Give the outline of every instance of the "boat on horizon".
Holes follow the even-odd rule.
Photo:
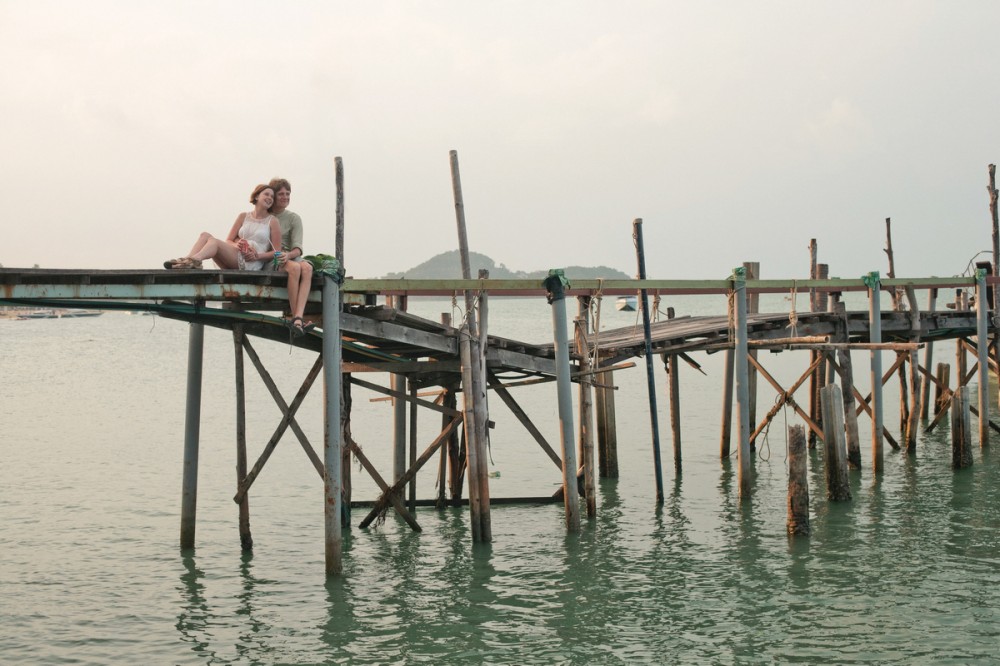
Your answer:
[[[637,308],[637,297],[633,295],[627,295],[625,296],[619,296],[616,301],[616,309],[620,311],[635,311]]]
[[[20,320],[39,319],[53,319],[70,318],[91,317],[103,315],[103,311],[99,310],[49,309],[40,309],[19,313],[15,318]]]

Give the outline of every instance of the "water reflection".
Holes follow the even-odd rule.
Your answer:
[[[181,592],[182,600],[176,626],[182,641],[189,644],[191,651],[201,658],[215,656],[209,648],[207,629],[210,623],[212,612],[205,598],[204,572],[196,566],[193,551],[183,551],[182,556],[183,572],[180,577],[180,585],[177,589]]]

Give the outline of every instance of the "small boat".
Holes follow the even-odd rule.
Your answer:
[[[616,301],[616,309],[620,311],[635,311],[637,308],[637,297],[630,295],[628,296],[619,296]]]

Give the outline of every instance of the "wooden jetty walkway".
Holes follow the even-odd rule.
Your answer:
[[[351,504],[351,458],[359,462],[383,492],[374,502],[353,504],[369,509],[359,525],[366,526],[393,510],[419,531],[413,508],[418,502],[404,493],[415,476],[436,454],[439,496],[419,502],[444,506],[461,503],[466,478],[474,540],[491,541],[489,483],[484,460],[490,422],[485,395],[490,391],[513,413],[564,476],[556,498],[522,498],[526,501],[561,501],[566,507],[567,528],[579,530],[582,501],[589,516],[596,511],[594,476],[617,477],[617,452],[614,416],[614,372],[636,365],[633,360],[661,355],[667,370],[675,468],[681,468],[678,362],[699,366],[692,353],[721,351],[727,355],[719,456],[729,457],[731,432],[736,432],[740,496],[752,495],[752,442],[782,405],[795,408],[816,442],[833,439],[820,404],[820,389],[840,378],[847,464],[862,466],[856,416],[866,410],[872,423],[872,471],[881,472],[883,443],[912,450],[920,412],[939,422],[952,398],[967,394],[966,384],[978,377],[981,446],[988,442],[987,369],[997,363],[989,332],[998,330],[991,311],[969,305],[991,301],[986,292],[1000,281],[981,270],[972,278],[880,280],[875,273],[858,280],[748,280],[741,267],[727,280],[581,280],[568,283],[555,275],[544,283],[522,280],[353,280],[330,272],[316,276],[306,315],[320,326],[301,338],[291,338],[280,316],[287,303],[284,273],[234,271],[121,271],[0,269],[0,305],[113,310],[146,310],[190,324],[181,544],[194,545],[203,326],[232,330],[237,353],[237,501],[243,548],[252,548],[247,495],[283,435],[291,429],[325,483],[327,571],[340,571],[340,531]],[[729,316],[680,316],[614,330],[599,330],[590,319],[591,305],[604,297],[643,295],[716,294],[728,304]],[[394,470],[377,470],[350,436],[352,386],[394,397]],[[547,298],[553,308],[553,339],[531,342],[502,337],[502,323],[489,319],[489,296]],[[252,467],[248,458],[244,417],[244,358],[251,359],[284,416]],[[270,340],[317,352],[316,362],[291,401],[281,396],[255,350],[252,339]],[[515,398],[518,385],[555,382],[560,418],[559,442],[550,441]],[[408,298],[461,295],[471,298],[473,316],[462,322],[432,321],[405,312]],[[326,386],[325,429],[321,456],[295,420],[295,412],[321,372]],[[811,359],[801,377],[789,388],[779,385],[755,354],[759,350],[808,350]],[[901,394],[907,404],[901,443],[884,428],[882,386],[889,377],[902,372]],[[406,458],[407,428],[418,409],[438,414],[442,430],[419,456]],[[760,293],[808,293],[815,308],[807,312],[749,313]],[[944,368],[931,368],[933,342],[955,340],[959,346],[957,377],[953,387]],[[851,351],[868,353],[872,392],[865,397],[853,387]],[[781,398],[758,424],[755,381],[770,383]],[[846,312],[839,296],[853,290],[868,294],[868,312]],[[572,334],[568,331],[566,299],[579,301]],[[809,381],[808,406],[796,402],[795,393]],[[938,310],[938,293],[955,294],[954,302]],[[423,399],[416,391],[438,386],[435,399]],[[658,432],[652,433],[655,464],[660,465]],[[883,373],[882,352],[894,355],[895,361]],[[883,292],[892,297],[894,308],[882,311]],[[917,291],[927,294],[927,307],[917,306]],[[575,410],[570,391],[574,383],[580,392]],[[386,373],[388,383],[370,379],[373,373]],[[657,496],[662,499],[661,475],[657,468]],[[976,361],[966,367],[965,349]],[[657,407],[651,391],[651,414]]]

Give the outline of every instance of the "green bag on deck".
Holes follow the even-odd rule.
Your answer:
[[[317,273],[321,272],[325,272],[333,274],[337,274],[340,269],[340,264],[336,257],[328,254],[317,254],[313,255],[304,256],[303,260],[309,262]]]

